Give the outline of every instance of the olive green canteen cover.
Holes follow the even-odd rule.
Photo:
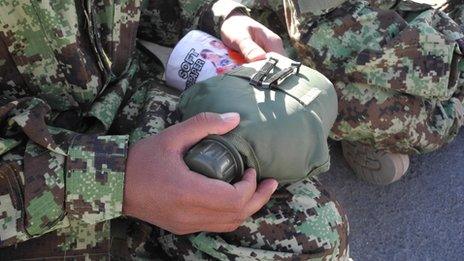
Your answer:
[[[239,112],[241,119],[239,126],[227,134],[222,136],[222,141],[235,148],[240,154],[246,167],[252,167],[256,169],[259,179],[274,178],[281,184],[293,182],[308,176],[317,174],[328,170],[330,160],[327,139],[331,128],[336,118],[338,109],[336,93],[330,81],[320,73],[280,55],[272,53],[267,60],[245,64],[230,72],[198,83],[185,91],[181,96],[179,107],[183,121],[201,112],[214,112],[218,113]]]

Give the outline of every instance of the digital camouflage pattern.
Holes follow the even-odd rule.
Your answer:
[[[138,1],[123,1],[104,8],[103,2],[86,2],[76,5],[74,1],[63,1],[57,2],[1,1],[0,58],[0,130],[3,150],[1,154],[2,178],[0,185],[2,200],[0,207],[9,209],[8,214],[2,217],[2,225],[9,228],[7,233],[1,233],[0,246],[6,246],[59,229],[67,229],[76,222],[82,222],[90,226],[120,216],[121,212],[125,165],[128,137],[115,135],[106,136],[111,121],[115,116],[124,95],[128,90],[128,80],[135,71],[129,60],[135,46],[135,39],[119,36],[137,32],[140,9]],[[115,12],[109,16],[108,11]]]
[[[444,7],[444,11],[448,13],[449,13],[450,17],[453,18],[461,27],[463,31],[464,29],[464,1],[462,0],[449,0],[445,5]]]
[[[0,260],[36,258],[105,260],[109,259],[124,260],[148,257],[153,258],[163,253],[169,258],[298,259],[344,259],[348,256],[346,218],[338,203],[314,180],[309,179],[280,190],[269,204],[233,233],[217,234],[203,233],[186,237],[178,237],[142,222],[121,217],[125,162],[128,146],[144,137],[155,134],[176,122],[178,116],[175,110],[179,94],[165,86],[161,78],[163,70],[156,60],[135,48],[135,36],[165,45],[173,45],[189,28],[199,28],[217,35],[220,23],[233,10],[245,10],[239,4],[225,0],[215,4],[211,1],[182,0],[174,1],[162,0],[141,2],[137,0],[113,1],[26,1],[0,1],[0,248]]]
[[[161,257],[170,260],[263,260],[347,260],[348,252],[348,224],[346,216],[340,206],[315,179],[306,179],[285,188],[280,188],[273,196],[268,204],[233,232],[220,234],[206,233],[199,233],[187,236],[177,236],[142,222],[137,221],[129,223],[116,220],[118,229],[113,236],[113,257],[117,259],[125,259],[129,256],[149,259]]]
[[[211,256],[221,260],[345,260],[348,256],[348,224],[343,211],[338,203],[331,198],[326,190],[314,179],[305,179],[277,191],[268,204],[232,233],[218,234],[202,233],[186,237],[180,237],[161,231],[155,231],[164,251],[171,257],[178,259],[186,258],[192,260],[207,259]]]
[[[462,105],[464,98],[464,32],[463,25],[464,15],[462,1],[452,1],[447,11],[451,16],[428,5],[415,3],[411,1],[381,0],[360,1],[356,0],[330,0],[326,1],[280,0],[243,0],[252,10],[253,15],[276,31],[285,29],[281,35],[288,34],[297,55],[304,63],[323,73],[334,83],[339,99],[339,116],[332,130],[332,139],[358,141],[379,149],[408,154],[418,154],[432,151],[453,140],[464,121]],[[276,21],[282,22],[276,26]]]

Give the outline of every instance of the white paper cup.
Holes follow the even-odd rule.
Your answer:
[[[165,74],[166,84],[182,91],[189,88],[196,83],[229,71],[237,67],[245,61],[235,52],[230,50],[217,38],[201,31],[193,30],[181,39],[175,47],[172,52],[167,63]]]

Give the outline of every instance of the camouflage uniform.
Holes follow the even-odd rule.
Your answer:
[[[221,234],[203,233],[182,237],[173,235],[148,224],[122,216],[122,209],[125,163],[128,146],[146,136],[154,135],[177,120],[175,108],[178,94],[166,87],[160,77],[163,68],[155,60],[135,48],[136,36],[165,45],[174,45],[181,35],[190,29],[197,27],[217,35],[222,20],[233,10],[245,10],[241,5],[224,0],[213,5],[213,1],[181,0],[176,1],[162,0],[140,2],[136,0],[116,1],[97,0],[89,1],[31,1],[0,1],[0,248],[0,260],[8,260],[32,258],[69,259],[111,259],[152,258],[164,252],[168,258],[199,259],[326,259],[347,257],[347,221],[338,203],[313,179],[308,179],[280,189],[265,207],[234,232]]]
[[[444,11],[448,13],[450,16],[452,18],[460,25],[462,30],[464,30],[464,1],[462,0],[449,0],[446,5],[446,7]]]
[[[296,55],[308,65],[326,75],[335,85],[339,99],[339,116],[332,130],[331,137],[337,140],[356,141],[370,145],[378,149],[407,154],[418,154],[432,151],[453,140],[464,121],[464,116],[462,106],[464,98],[464,6],[462,0],[452,0],[447,11],[450,15],[424,4],[420,4],[409,1],[385,0],[330,0],[324,1],[284,0],[243,0],[251,9],[254,17],[289,39],[292,43]]]

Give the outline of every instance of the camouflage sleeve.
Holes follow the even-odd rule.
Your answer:
[[[157,43],[164,46],[174,46],[189,30],[198,29],[207,32],[213,35],[219,36],[222,22],[234,11],[242,12],[248,14],[247,8],[243,5],[235,1],[229,0],[179,0],[175,1],[169,0],[144,0],[142,3],[140,21],[138,31],[138,38]]]
[[[78,219],[89,224],[94,224],[106,220],[112,219],[120,216],[122,212],[122,207],[125,171],[125,164],[127,153],[128,135],[114,136],[79,135],[73,141],[68,151],[68,155],[66,163],[66,176],[65,180],[66,184],[66,213],[73,219]]]
[[[227,17],[233,12],[240,12],[244,14],[249,14],[248,9],[237,1],[227,0],[221,0],[215,1],[208,3],[204,3],[208,1],[202,1],[182,0],[183,4],[183,8],[187,13],[191,9],[191,5],[199,5],[200,7],[197,12],[191,12],[197,14],[196,17],[198,17],[198,23],[197,27],[201,30],[213,35],[220,37],[220,29],[222,24]],[[191,20],[195,20],[194,18]]]
[[[69,221],[78,220],[89,224],[93,224],[120,216],[122,208],[125,162],[127,153],[128,136],[106,136],[78,134],[67,130],[46,125],[47,106],[42,100],[35,98],[24,98],[6,103],[0,103],[0,247],[9,246],[69,225]]]

